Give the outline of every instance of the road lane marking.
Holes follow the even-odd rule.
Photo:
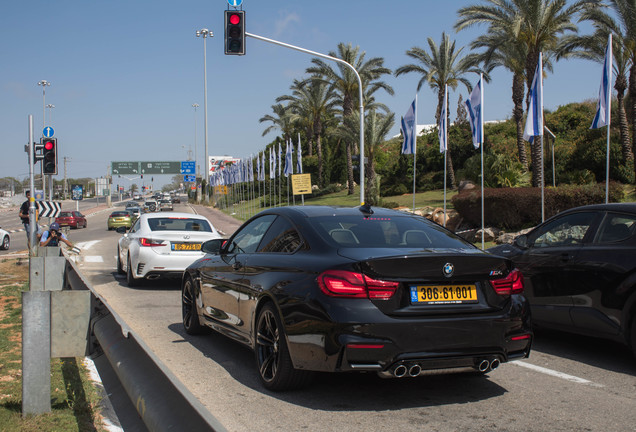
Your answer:
[[[576,383],[587,385],[595,387],[604,387],[604,386],[582,378],[560,372],[528,363],[516,360],[509,363],[511,363],[520,366],[542,373]]]
[[[103,263],[104,261],[102,256],[84,256],[82,260],[86,263]]]
[[[91,241],[75,243],[77,244],[75,245],[81,249],[88,249],[90,248],[101,241],[102,240],[95,240]]]

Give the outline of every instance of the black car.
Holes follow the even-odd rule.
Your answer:
[[[444,228],[421,217],[386,209],[299,206],[268,209],[260,213],[242,225],[229,240],[211,240],[202,245],[206,255],[185,270],[182,282],[182,313],[185,332],[198,335],[210,328],[254,348],[260,379],[269,390],[281,390],[299,387],[308,382],[313,372],[374,371],[385,377],[412,377],[431,372],[469,371],[489,372],[504,362],[529,356],[532,339],[529,305],[523,295],[523,277],[509,260],[483,252]]]
[[[621,203],[583,206],[565,211],[544,222],[526,235],[519,236],[513,245],[503,245],[488,249],[491,253],[510,258],[523,273],[526,283],[525,294],[531,304],[534,325],[608,339],[627,344],[636,353],[636,203]]]

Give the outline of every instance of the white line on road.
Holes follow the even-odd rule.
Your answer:
[[[81,249],[88,249],[101,241],[102,240],[95,240],[91,241],[85,242],[80,242],[75,245]]]
[[[573,382],[581,384],[588,385],[596,387],[603,387],[603,385],[594,383],[594,382],[581,378],[556,371],[524,362],[520,361],[512,361],[511,364],[513,364],[531,369],[535,371],[556,377]]]
[[[104,261],[102,256],[85,256],[84,255],[83,260],[85,263],[91,262],[89,263],[103,263]]]

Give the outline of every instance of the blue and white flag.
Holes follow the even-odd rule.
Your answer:
[[[257,175],[256,177],[257,181],[261,181],[261,159],[260,154],[257,154],[256,161],[257,169]]]
[[[290,140],[286,143],[285,162],[284,173],[285,177],[287,177],[292,174],[293,174],[293,164],[292,157],[293,145]]]
[[[261,156],[262,161],[261,164],[261,171],[259,175],[260,175],[260,181],[264,181],[265,179],[265,152],[263,152],[263,153]]]
[[[483,93],[482,89],[483,81],[483,76],[480,76],[480,80],[474,88],[469,97],[465,102],[469,116],[469,120],[471,128],[473,142],[474,148],[479,148],[479,147],[483,141],[483,114],[482,110],[483,100]]]
[[[281,161],[282,153],[282,148],[280,142],[278,144],[278,152],[277,156],[278,160],[278,177],[282,176],[281,175],[281,171],[282,165]]]
[[[401,130],[403,137],[403,141],[401,151],[402,154],[416,154],[416,137],[417,135],[416,116],[417,94],[414,100],[407,111],[407,112],[401,121]]]
[[[298,137],[297,156],[297,165],[296,170],[298,174],[302,174],[303,173],[302,164],[301,142],[300,137],[300,133],[298,133]]]
[[[440,152],[443,153],[448,150],[447,135],[448,120],[447,117],[447,104],[448,96],[447,85],[445,85],[444,92],[443,102],[440,114],[439,121],[439,130],[438,134],[440,146]]]
[[[609,125],[610,123],[611,97],[611,91],[613,68],[612,39],[612,34],[610,34],[608,40],[608,44],[606,48],[602,79],[599,90],[599,97],[596,114],[592,123],[590,129],[594,129]]]
[[[540,53],[538,62],[531,88],[531,93],[530,102],[527,115],[527,119],[523,137],[523,139],[532,143],[535,136],[543,136],[544,125],[543,118],[543,92],[542,69],[542,53]]]
[[[273,145],[271,148],[270,146],[270,154],[269,158],[270,166],[270,170],[269,174],[270,179],[275,179],[276,165],[276,161],[274,153],[275,150]]]

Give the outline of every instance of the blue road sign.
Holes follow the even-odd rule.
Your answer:
[[[181,163],[181,167],[180,169],[182,174],[195,174],[195,161],[182,161]]]
[[[227,0],[228,4],[233,7],[238,7],[242,4],[243,0]]]
[[[196,182],[195,175],[184,175],[184,182]]]
[[[48,126],[44,128],[42,133],[45,138],[49,138],[54,136],[54,130],[52,127]]]

